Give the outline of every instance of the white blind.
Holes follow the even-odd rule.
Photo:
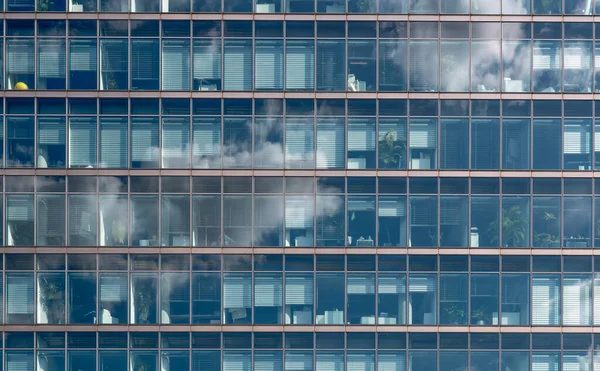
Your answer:
[[[158,118],[154,117],[131,117],[131,132],[131,155],[132,161],[155,161],[158,159],[159,137],[159,131]]]
[[[127,73],[128,59],[128,44],[126,39],[102,39],[100,42],[101,72],[105,73],[109,72],[118,73]]]
[[[100,300],[103,302],[124,302],[127,300],[128,286],[127,275],[119,274],[102,274],[100,277]]]
[[[534,46],[533,63],[533,69],[560,69],[562,56],[560,44],[560,41],[557,45],[553,42],[536,42]]]
[[[38,117],[38,144],[47,145],[65,145],[66,141],[66,123],[64,117]]]
[[[406,217],[406,199],[392,196],[379,196],[378,213],[378,217]]]
[[[404,275],[379,275],[378,280],[378,294],[402,294],[406,293],[406,279]]]
[[[85,118],[73,117],[69,119],[69,163],[70,167],[79,167],[96,166],[97,127],[96,118]]]
[[[221,123],[220,118],[214,118],[194,117],[193,130],[193,156],[220,156],[221,132]]]
[[[310,196],[286,196],[285,205],[285,224],[287,229],[294,228],[308,228],[313,229],[314,207],[314,198]]]
[[[7,74],[34,74],[34,64],[35,60],[34,55],[34,44],[33,39],[7,39],[6,49],[7,69]]]
[[[256,58],[255,63],[255,90],[283,90],[283,40],[256,40],[255,53]]]
[[[270,307],[278,307],[282,306],[283,291],[282,288],[282,279],[281,275],[268,275],[256,274],[254,280],[254,298],[256,307],[261,307],[265,306]]]
[[[371,196],[355,196],[353,195],[348,197],[347,208],[348,212],[362,211],[366,211],[373,212],[374,216],[375,204],[375,198]]]
[[[421,121],[411,120],[410,125],[410,148],[428,148],[435,149],[437,144],[437,121],[431,122],[429,120],[425,121]]]
[[[7,213],[6,217],[8,222],[25,221],[33,221],[33,195],[7,195],[6,206],[7,210],[6,213]]]
[[[374,275],[366,275],[348,274],[347,281],[347,294],[375,294],[375,279]]]
[[[286,136],[285,140],[286,152],[286,167],[291,168],[310,168],[314,167],[314,126],[312,119],[288,118],[286,120]]]
[[[596,325],[600,324],[600,278],[596,277],[594,280],[594,289],[593,293],[594,297],[593,307],[594,325]]]
[[[344,371],[344,356],[343,352],[328,352],[318,351],[316,357],[316,371]]]
[[[223,294],[224,308],[230,308],[234,309],[239,308],[251,308],[252,286],[252,281],[249,274],[225,274],[224,279]]]
[[[589,154],[591,151],[591,127],[582,122],[581,124],[573,124],[565,123],[564,128],[564,154]]]
[[[162,41],[162,90],[190,90],[190,45],[189,40],[180,39],[163,40]]]
[[[348,351],[346,361],[347,365],[346,367],[346,371],[375,371],[375,366],[374,353],[359,353],[352,351]]]
[[[564,69],[575,69],[579,70],[584,69],[588,69],[591,67],[592,59],[591,49],[584,43],[575,42],[576,45],[572,45],[573,43],[567,41],[564,50]],[[571,44],[571,46],[567,46],[567,44]]]
[[[224,57],[224,90],[233,91],[245,91],[252,90],[252,44],[251,40],[225,40]]]
[[[69,70],[72,71],[95,71],[97,68],[97,43],[95,39],[73,39],[70,41]]]
[[[194,67],[193,75],[195,79],[221,79],[221,39],[201,39],[199,40],[194,40],[193,69]]]
[[[34,370],[34,365],[33,352],[18,352],[20,353],[12,352],[7,352],[6,359],[6,371],[30,371]]]
[[[533,352],[532,357],[532,371],[559,371],[559,367],[558,356],[550,354],[537,354],[537,352]]]
[[[418,292],[435,292],[437,284],[436,279],[433,277],[414,276],[410,276],[409,281],[409,293]]]
[[[252,357],[249,351],[238,352],[224,351],[223,354],[223,366],[222,371],[252,371]]]
[[[190,138],[190,128],[189,117],[163,117],[162,138],[162,149],[163,167],[185,167],[189,162]],[[179,165],[170,161],[170,160],[181,159],[182,161],[181,165]]]
[[[286,90],[314,90],[314,65],[315,61],[314,50],[314,40],[286,40]]]
[[[406,354],[402,351],[399,352],[380,352],[378,355],[378,364],[377,371],[406,371]]]
[[[254,354],[254,371],[282,371],[282,355],[280,351],[272,351],[268,352],[264,351],[256,351]]]
[[[7,288],[6,289],[7,314],[33,314],[34,287],[33,274],[7,274],[6,281]],[[32,369],[27,370],[31,371]]]
[[[560,285],[558,278],[544,277],[536,277],[535,274],[532,280],[532,325],[559,325],[559,320]]]
[[[127,168],[127,146],[128,140],[127,136],[128,132],[128,127],[127,118],[121,117],[100,117],[100,167],[107,168]]]
[[[370,119],[348,119],[348,151],[374,151],[376,141],[375,122]]]
[[[65,41],[60,39],[38,39],[38,76],[42,78],[65,78],[66,56],[66,48]]]
[[[291,351],[285,353],[285,371],[313,371],[313,363],[314,361],[312,352],[295,352]]]
[[[285,281],[285,305],[313,305],[314,299],[314,279],[312,274],[287,274]]]
[[[577,278],[564,278],[563,285],[563,325],[570,326],[589,325],[590,319],[590,284],[583,279]]]
[[[562,371],[587,371],[591,370],[591,365],[588,353],[587,355],[580,354],[563,354],[562,363]]]
[[[317,168],[322,169],[344,168],[345,160],[345,126],[343,120],[331,119],[320,119],[317,125]]]

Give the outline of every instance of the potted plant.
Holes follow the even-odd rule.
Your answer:
[[[473,311],[472,317],[475,322],[479,325],[485,325],[486,323],[485,321],[487,317],[485,308],[481,307],[478,309]]]
[[[450,304],[445,308],[445,312],[447,317],[448,322],[453,325],[456,325],[463,324],[465,319],[465,312],[463,308],[458,304]]]
[[[38,3],[38,11],[41,12],[49,11],[51,7],[55,6],[54,5],[54,1],[52,0],[39,0]]]
[[[395,129],[389,129],[386,133],[380,136],[379,143],[379,152],[380,168],[397,169],[402,167],[402,161],[404,157],[406,148],[406,139],[402,137],[398,137]]]
[[[136,300],[135,304],[137,311],[137,319],[136,323],[142,324],[146,324],[150,323],[150,311],[152,306],[153,298],[153,292],[151,283],[147,282],[142,282],[136,289]]]
[[[40,303],[46,314],[48,324],[64,324],[65,305],[64,300],[64,293],[65,295],[64,286],[58,280],[49,280],[44,277],[39,280],[40,288]]]
[[[556,220],[556,216],[552,213],[548,212],[544,212],[543,221],[544,219],[544,225],[543,232],[538,233],[534,231],[533,238],[534,242],[536,245],[536,247],[559,247],[560,243],[557,236],[551,233],[553,230],[552,225]]]
[[[517,204],[507,209],[502,208],[502,241],[505,247],[517,247],[525,240],[528,235],[528,223],[522,214],[521,209]],[[498,230],[499,226],[498,219],[496,219],[488,226],[488,232],[492,243],[498,243]]]

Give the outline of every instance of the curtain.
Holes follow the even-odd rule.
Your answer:
[[[252,90],[252,40],[226,40],[224,50],[224,90],[233,91],[247,91]]]
[[[71,117],[69,120],[69,167],[96,167],[97,125],[96,118],[92,117]]]
[[[100,167],[107,168],[127,168],[127,146],[128,140],[127,136],[128,132],[128,127],[127,118],[123,117],[100,117]]]
[[[255,51],[255,90],[283,90],[283,40],[256,40]]]
[[[345,168],[345,128],[344,121],[340,119],[319,119],[317,125],[317,168],[323,169]]]
[[[65,41],[60,39],[38,39],[38,76],[41,78],[65,78],[66,56],[66,50]]]
[[[168,40],[162,39],[162,90],[190,90],[190,44],[189,40],[181,39],[170,39]]]
[[[314,49],[314,40],[286,40],[286,90],[314,90],[314,64],[315,60]]]

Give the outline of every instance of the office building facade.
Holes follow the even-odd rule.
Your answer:
[[[600,273],[600,191],[600,87],[600,3],[589,0],[7,0],[2,3],[0,50],[0,206],[0,371],[600,371]]]

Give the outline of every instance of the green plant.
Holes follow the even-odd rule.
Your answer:
[[[39,280],[40,288],[40,303],[46,314],[48,323],[56,324],[60,324],[64,323],[64,314],[65,310],[64,295],[64,285],[61,285],[60,282],[53,280],[49,280],[44,277]]]
[[[54,6],[54,1],[52,0],[39,0],[38,3],[38,11],[42,12],[47,11],[52,7]]]
[[[379,142],[379,155],[380,161],[384,168],[392,168],[399,163],[399,160],[404,157],[406,146],[406,139],[402,137],[398,137],[395,129],[389,129],[386,133],[381,136]]]
[[[527,235],[528,223],[522,214],[521,209],[517,204],[507,209],[503,208],[502,211],[502,239],[505,246],[513,247],[518,246],[523,241],[524,241]],[[488,231],[492,243],[498,243],[498,237],[499,223],[497,219],[489,224]]]
[[[542,246],[547,247],[549,244],[557,242],[558,239],[556,235],[552,234],[552,225],[556,220],[556,216],[552,213],[548,212],[544,212],[543,221],[544,219],[544,232],[534,233],[533,238],[537,246]]]
[[[477,322],[484,322],[486,318],[487,317],[485,308],[481,307],[473,311],[472,316],[473,319]]]
[[[465,318],[465,311],[460,305],[456,304],[451,304],[445,308],[445,312],[447,316],[448,321],[452,324],[459,324],[463,322]]]

